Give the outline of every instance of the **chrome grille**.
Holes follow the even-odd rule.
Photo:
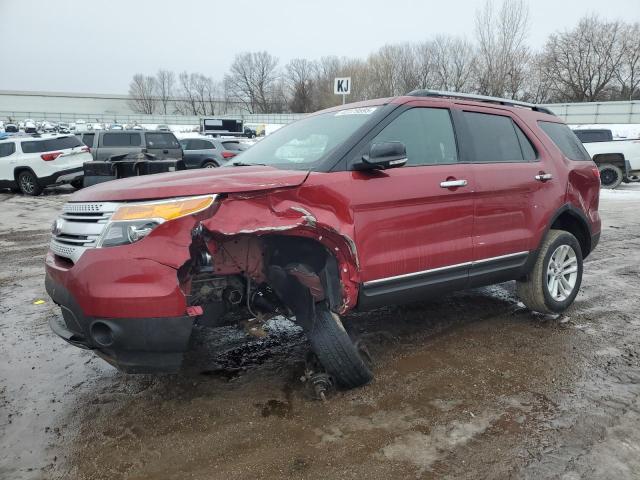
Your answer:
[[[62,212],[56,221],[56,228],[50,244],[52,253],[76,263],[84,252],[90,248],[95,248],[105,228],[107,223],[119,204],[112,202],[93,202],[91,203],[68,203],[64,205]]]

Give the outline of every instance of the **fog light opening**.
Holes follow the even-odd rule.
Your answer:
[[[90,332],[93,339],[99,346],[106,347],[112,345],[113,341],[113,334],[112,330],[106,323],[100,322],[94,322],[91,327]]]

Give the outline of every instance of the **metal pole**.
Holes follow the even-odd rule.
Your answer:
[[[346,95],[344,94],[341,96],[343,97],[343,101],[342,104],[345,105]]]

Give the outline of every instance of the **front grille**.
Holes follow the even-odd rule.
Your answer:
[[[95,248],[107,224],[119,204],[110,202],[68,203],[64,205],[63,210],[57,221],[57,229],[51,240],[50,247],[53,253],[76,263],[84,252],[90,248]]]

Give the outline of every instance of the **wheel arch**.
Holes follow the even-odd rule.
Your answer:
[[[624,170],[626,166],[624,154],[620,153],[604,153],[602,154],[597,154],[593,156],[593,161],[599,166],[605,164],[612,164],[621,168]]]
[[[575,236],[579,243],[582,251],[583,258],[585,258],[590,254],[592,247],[592,234],[588,219],[584,213],[571,204],[565,204],[555,212],[548,224],[543,239],[547,236],[548,232],[552,229],[567,231]]]
[[[14,168],[14,179],[18,184],[18,177],[22,172],[27,171],[31,172],[36,178],[36,179],[40,179],[39,178],[32,168],[28,166],[19,166]]]
[[[200,165],[200,168],[204,168],[204,165],[208,163],[213,163],[217,165],[218,167],[220,166],[220,162],[214,158],[208,158],[204,160],[203,160]]]

